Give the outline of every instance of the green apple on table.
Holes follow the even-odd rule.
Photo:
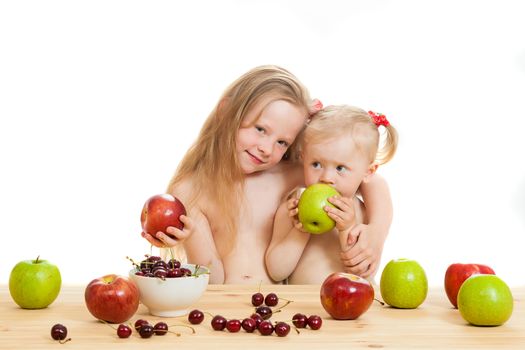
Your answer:
[[[480,326],[498,326],[503,324],[510,318],[513,311],[513,297],[510,289],[506,283],[496,275],[486,274],[480,274],[469,277],[461,286],[458,295],[458,308],[462,317],[468,322],[473,325]]]
[[[335,188],[326,184],[317,183],[307,187],[301,195],[298,205],[298,218],[305,230],[310,233],[315,234],[321,234],[332,230],[335,226],[335,221],[329,217],[324,208],[326,206],[336,207],[328,201],[328,198],[339,194]]]
[[[421,305],[426,298],[428,290],[428,282],[425,271],[417,261],[408,259],[395,259],[388,262],[382,272],[380,282],[380,291],[384,302],[393,307],[404,309],[414,309]]]
[[[39,256],[34,260],[24,260],[15,265],[10,274],[9,283],[9,290],[12,298],[21,308],[28,309],[40,309],[49,306],[57,297],[61,288],[61,275],[57,266],[46,260],[41,260]]]

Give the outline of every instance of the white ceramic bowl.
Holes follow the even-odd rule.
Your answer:
[[[140,300],[149,310],[152,315],[164,317],[173,317],[183,315],[189,312],[189,308],[198,300],[206,289],[209,279],[209,269],[200,265],[196,276],[160,279],[161,278],[139,276],[135,275],[136,270],[134,269],[129,272],[129,276],[136,284],[140,292]],[[196,264],[182,264],[182,267],[186,267],[195,273]]]

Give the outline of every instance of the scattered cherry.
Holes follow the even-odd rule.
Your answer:
[[[124,324],[120,324],[117,329],[117,334],[119,338],[128,338],[132,334],[132,330],[129,326]]]
[[[239,332],[241,328],[241,322],[237,319],[231,319],[226,322],[226,328],[229,332],[234,333]]]
[[[264,300],[265,304],[268,306],[275,306],[278,304],[279,300],[278,296],[274,293],[271,293],[267,294]]]
[[[52,326],[51,331],[51,336],[54,340],[63,341],[67,336],[67,329],[64,325],[60,324],[56,324]],[[71,339],[66,340],[67,341]]]
[[[264,301],[264,297],[262,293],[259,292],[254,294],[253,293],[251,301],[253,306],[257,307],[262,305]]]
[[[247,332],[249,333],[253,333],[257,327],[258,325],[258,324],[254,318],[245,318],[241,323],[242,328]],[[262,319],[257,313],[257,316],[259,316],[259,318],[262,322]]]
[[[193,310],[188,314],[188,321],[192,324],[199,324],[203,322],[204,318],[204,313],[201,311],[197,309]]]
[[[307,326],[308,322],[308,317],[305,315],[301,313],[296,313],[292,318],[292,322],[296,328],[304,328]]]
[[[139,331],[142,326],[145,325],[149,324],[149,322],[143,319],[139,319],[135,321],[134,326],[136,331]]]
[[[274,328],[270,321],[264,320],[259,324],[258,329],[261,334],[262,335],[267,336],[272,334],[274,330]]]
[[[155,335],[165,335],[168,331],[168,325],[164,322],[159,322],[155,324],[153,328]]]
[[[271,308],[267,306],[260,306],[254,311],[258,314],[264,319],[262,320],[266,320],[268,319],[272,316],[273,312]]]
[[[224,330],[224,329],[226,326],[227,321],[223,316],[217,315],[213,317],[213,318],[211,321],[211,325],[214,330],[219,331]]]
[[[275,325],[274,329],[275,333],[280,337],[284,337],[287,336],[290,331],[290,327],[287,323],[283,322],[279,322]]]
[[[142,338],[150,338],[154,333],[154,327],[149,324],[144,324],[138,329],[139,333]]]
[[[258,328],[259,324],[263,321],[263,319],[261,315],[257,313],[254,313],[249,317],[255,320],[256,324],[256,328]]]
[[[322,324],[322,320],[320,316],[315,315],[311,315],[308,319],[307,322],[309,327],[313,330],[317,330],[321,328]]]

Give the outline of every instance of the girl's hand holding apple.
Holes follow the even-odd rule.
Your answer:
[[[191,218],[185,215],[181,215],[179,218],[184,225],[183,229],[171,226],[167,227],[166,232],[159,231],[153,236],[150,234],[142,232],[142,237],[144,238],[153,245],[160,248],[167,247],[172,247],[183,242],[185,240],[191,235],[192,230],[194,226]]]

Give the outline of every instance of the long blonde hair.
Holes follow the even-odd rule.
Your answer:
[[[248,112],[262,99],[268,97],[273,101],[278,100],[284,100],[294,105],[304,108],[306,117],[310,102],[309,92],[296,77],[288,71],[278,66],[268,65],[256,67],[240,77],[227,88],[210,114],[204,124],[197,139],[184,156],[168,186],[168,193],[172,192],[174,186],[185,180],[192,179],[191,202],[185,204],[191,207],[199,197],[206,196],[206,200],[214,203],[224,221],[231,248],[236,236],[237,222],[244,181],[244,177],[237,158],[236,148],[237,134],[243,120]],[[292,145],[288,151],[293,153],[296,146]]]
[[[384,164],[391,160],[396,151],[398,142],[398,135],[396,129],[389,123],[385,127],[383,135],[380,134],[380,129],[373,120],[370,114],[362,109],[356,107],[345,105],[339,105],[335,106],[328,106],[321,110],[315,114],[305,130],[301,138],[301,144],[316,143],[324,141],[330,138],[339,136],[344,134],[351,135],[357,148],[367,155],[371,163],[374,162],[378,165]]]

